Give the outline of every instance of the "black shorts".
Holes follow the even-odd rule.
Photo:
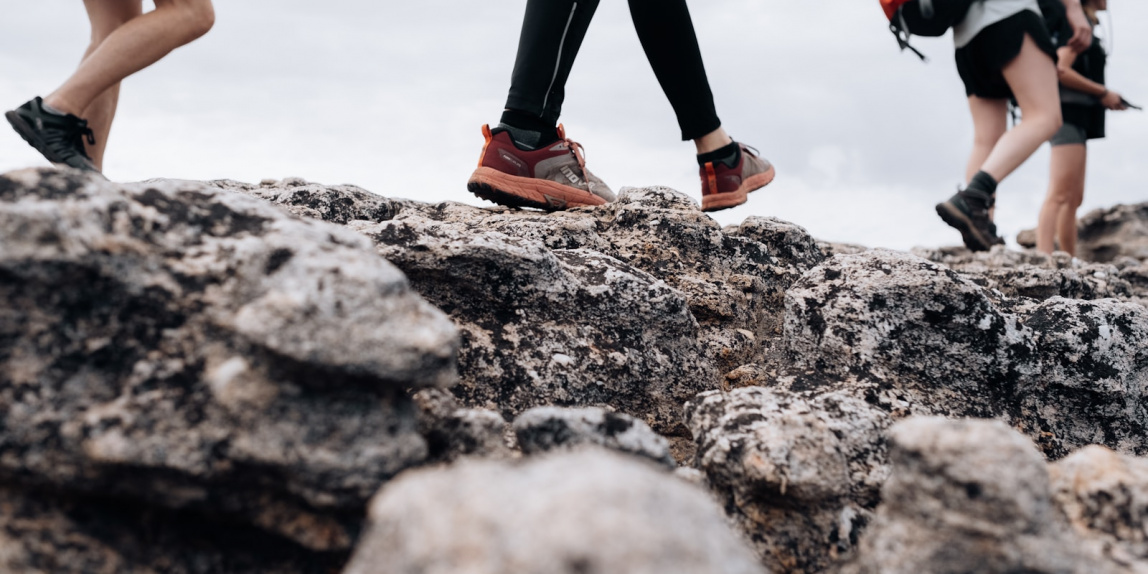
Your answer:
[[[1088,106],[1069,104],[1062,104],[1062,114],[1064,123],[1076,126],[1083,131],[1087,139],[1100,139],[1105,137],[1106,125],[1106,109],[1100,105],[1094,106]]]
[[[1014,97],[1001,71],[1019,55],[1026,34],[1032,37],[1040,49],[1048,54],[1055,63],[1057,58],[1056,51],[1042,17],[1031,10],[1026,9],[984,29],[967,45],[956,51],[956,61],[958,72],[966,87],[966,95],[992,99],[1008,99]]]

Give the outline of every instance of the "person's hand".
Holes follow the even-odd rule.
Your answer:
[[[1072,38],[1068,41],[1068,46],[1078,53],[1082,53],[1088,49],[1092,43],[1092,28],[1078,2],[1074,9],[1070,6],[1067,12],[1069,22],[1074,32]]]
[[[1114,91],[1108,90],[1101,98],[1101,102],[1104,107],[1110,110],[1119,111],[1127,110],[1127,106],[1120,94]]]

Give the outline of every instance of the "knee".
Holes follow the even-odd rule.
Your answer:
[[[1060,129],[1063,125],[1062,111],[1058,108],[1038,115],[1034,120],[1040,126],[1044,141],[1051,139]]]
[[[177,8],[180,12],[182,27],[187,41],[189,42],[203,36],[211,30],[215,22],[215,14],[211,0],[185,0],[178,3]]]

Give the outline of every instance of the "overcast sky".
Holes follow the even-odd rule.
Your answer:
[[[385,196],[484,205],[464,188],[482,147],[481,124],[497,122],[508,87],[525,0],[417,0],[217,0],[217,24],[209,35],[126,81],[104,168],[110,179],[128,181],[159,177],[256,181],[295,175],[326,184],[353,183]],[[961,183],[972,132],[962,86],[953,65],[951,39],[916,39],[930,64],[898,51],[875,0],[694,0],[691,7],[720,114],[730,134],[756,147],[778,167],[778,179],[741,207],[716,214],[722,224],[736,223],[751,215],[774,215],[801,224],[820,238],[894,248],[959,244],[959,235],[942,224],[932,209]],[[674,116],[645,60],[623,0],[603,0],[569,81],[564,118],[569,136],[585,145],[590,169],[615,187],[664,184],[698,197],[700,189],[692,144],[681,142]],[[70,73],[87,43],[88,27],[82,4],[75,0],[7,2],[0,25],[0,107],[11,109],[35,95],[49,93]],[[1090,144],[1090,171],[1084,209],[1147,200],[1148,116],[1142,113],[1109,114],[1109,139]],[[1148,35],[1148,2],[1111,0],[1116,35],[1108,83],[1135,103],[1148,103]],[[1002,185],[997,214],[1004,235],[1033,226],[1047,187],[1048,146]],[[13,132],[0,127],[0,172],[44,163],[42,159]]]

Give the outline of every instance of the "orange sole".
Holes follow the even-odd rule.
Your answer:
[[[750,177],[743,182],[736,191],[706,196],[702,200],[702,211],[707,212],[718,211],[734,207],[746,203],[748,194],[769,185],[775,178],[775,169],[771,166],[767,171]]]
[[[605,205],[606,200],[591,193],[583,191],[551,181],[510,175],[488,167],[479,167],[468,180],[468,190],[479,197],[501,205],[516,207],[528,207],[554,211],[577,207]]]

